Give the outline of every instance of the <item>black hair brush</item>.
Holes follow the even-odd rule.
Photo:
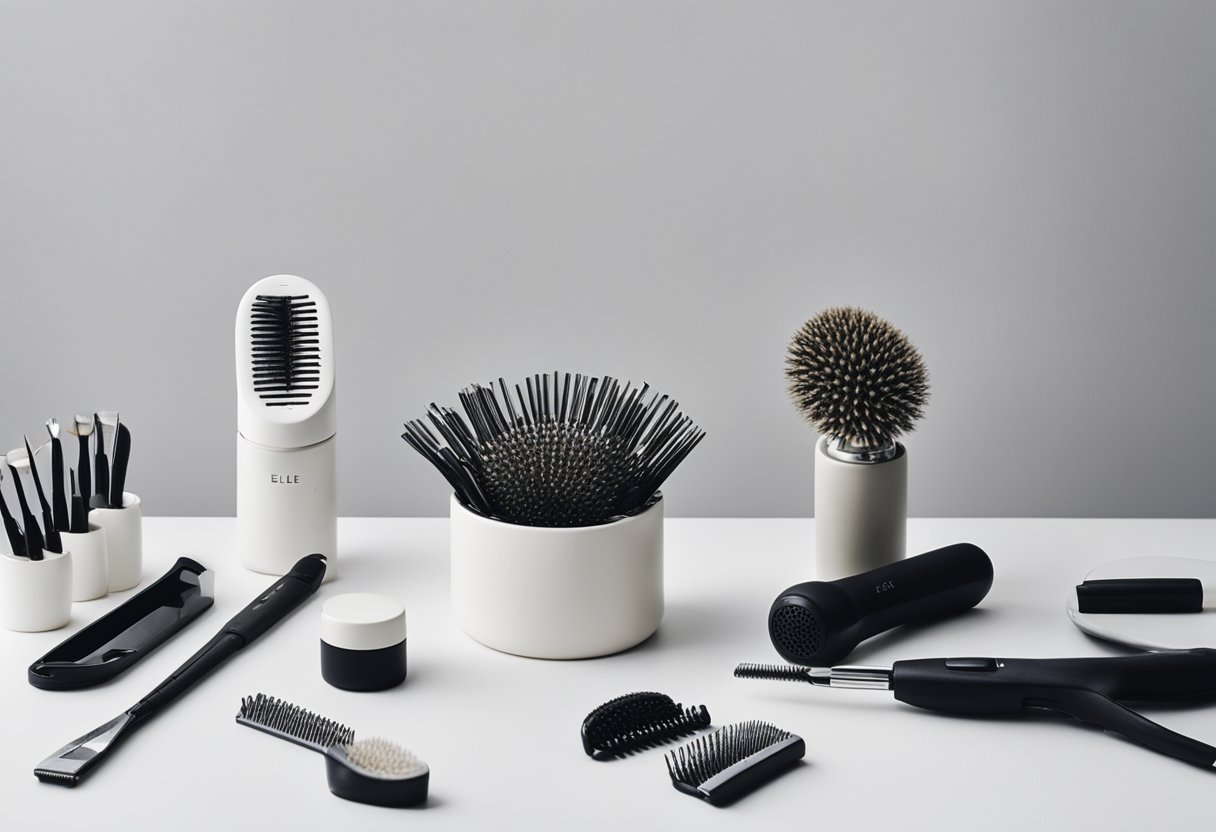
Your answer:
[[[678,407],[667,395],[649,394],[648,384],[638,388],[615,379],[556,373],[536,376],[514,386],[514,396],[500,377],[497,388],[475,384],[458,394],[468,422],[454,410],[431,404],[425,419],[407,421],[402,438],[423,456],[448,480],[462,504],[487,517],[520,525],[562,527],[596,525],[635,513],[652,503],[663,482],[705,436]]]
[[[905,335],[893,325],[869,311],[851,307],[833,307],[813,316],[795,333],[789,347],[785,372],[791,397],[796,407],[819,433],[852,448],[880,448],[893,442],[898,436],[912,430],[928,399],[928,376],[921,354]]]
[[[583,747],[587,755],[597,760],[607,760],[657,746],[698,731],[710,725],[710,714],[704,705],[686,708],[665,694],[653,692],[636,692],[615,698],[596,708],[584,720],[581,731]]]

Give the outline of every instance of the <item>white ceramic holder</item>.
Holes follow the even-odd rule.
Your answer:
[[[45,552],[43,560],[35,561],[7,554],[0,554],[0,625],[10,630],[22,632],[39,632],[57,629],[67,624],[71,616],[72,590],[72,556],[66,551],[62,553]]]
[[[106,528],[90,521],[87,532],[81,533],[60,532],[64,550],[72,553],[72,601],[89,601],[105,596],[109,590],[109,558],[106,533]]]
[[[108,592],[116,592],[131,589],[139,584],[142,576],[142,512],[140,496],[124,491],[122,508],[94,508],[89,511],[89,522],[105,529],[108,554]]]
[[[661,498],[639,514],[602,525],[568,528],[553,528],[518,525],[492,520],[467,509],[454,495],[451,500],[452,601],[456,620],[469,636],[496,650],[529,657],[549,659],[580,659],[612,654],[637,645],[656,632],[663,614],[663,506]]]
[[[829,449],[830,438],[822,438],[816,443],[814,512],[815,520],[816,574],[818,580],[829,581],[870,570],[903,559],[906,554],[907,475],[907,455],[903,446],[895,442],[893,457],[879,461],[865,461],[840,458]]]

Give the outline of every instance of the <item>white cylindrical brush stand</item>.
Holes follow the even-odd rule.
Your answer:
[[[98,508],[89,510],[89,522],[105,528],[108,568],[108,590],[113,593],[133,588],[140,583],[142,574],[142,505],[140,496],[124,491],[122,508]]]
[[[0,625],[10,630],[22,632],[39,632],[57,629],[68,623],[71,616],[72,594],[72,559],[69,552],[55,553],[46,551],[42,560],[35,561],[7,554],[0,554]]]
[[[303,448],[272,448],[257,444],[238,434],[237,483],[238,555],[241,565],[258,572],[279,575],[287,573],[300,558],[313,553],[324,554],[327,559],[326,581],[336,573],[336,436]]]
[[[481,643],[503,652],[543,659],[580,659],[611,654],[635,646],[656,632],[663,614],[663,507],[661,499],[637,515],[602,525],[566,528],[533,527],[496,521],[470,511],[453,496],[451,505],[452,597],[455,616],[464,631]]]
[[[109,558],[106,529],[95,522],[89,522],[87,531],[82,533],[60,532],[64,550],[72,552],[72,601],[88,601],[103,597],[108,593],[109,583]]]
[[[907,480],[907,455],[903,446],[896,442],[891,457],[872,461],[874,455],[839,453],[828,444],[834,440],[823,438],[816,444],[814,513],[815,517],[816,579],[830,581],[876,568],[904,558],[906,551]]]

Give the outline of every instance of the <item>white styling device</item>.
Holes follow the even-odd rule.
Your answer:
[[[336,565],[336,424],[334,344],[330,307],[323,293],[311,281],[292,275],[276,275],[259,280],[244,294],[237,312],[235,330],[238,405],[237,498],[238,556],[242,565],[256,572],[285,575],[300,558],[317,552],[327,557],[326,579],[334,576]]]

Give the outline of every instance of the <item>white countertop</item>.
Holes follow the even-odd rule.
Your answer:
[[[633,651],[598,660],[550,663],[497,653],[464,636],[452,617],[449,596],[446,519],[341,519],[337,577],[294,614],[135,734],[81,786],[71,791],[37,782],[31,769],[57,748],[135,704],[272,580],[236,565],[232,518],[146,518],[143,588],[181,555],[191,555],[216,573],[216,603],[208,613],[117,680],[95,689],[57,693],[35,690],[25,681],[28,664],[137,590],[75,605],[69,627],[42,635],[0,631],[0,686],[5,738],[0,757],[0,817],[4,830],[71,825],[90,830],[303,828],[307,829],[551,829],[556,830],[817,828],[1142,830],[1193,827],[1209,814],[1216,774],[1146,751],[1115,736],[1059,718],[968,719],[934,714],[899,704],[889,692],[832,690],[732,678],[738,661],[780,662],[766,635],[766,611],[779,590],[813,576],[811,520],[668,519],[666,526],[666,616],[657,635]],[[1129,653],[1080,633],[1064,614],[1066,595],[1089,569],[1107,560],[1152,554],[1215,559],[1216,520],[917,519],[909,522],[909,552],[917,553],[962,540],[977,543],[995,561],[995,585],[980,607],[960,619],[879,636],[855,650],[847,663],[888,665],[898,659],[955,655],[1015,657],[1096,656]],[[760,718],[805,737],[806,762],[730,808],[717,809],[673,790],[659,749],[607,763],[593,762],[582,751],[578,732],[586,712],[612,697],[638,690],[661,690],[684,704],[707,704],[715,725]],[[391,810],[345,802],[329,794],[321,757],[233,722],[240,698],[261,691],[349,724],[361,736],[383,735],[408,747],[432,767],[430,801],[424,810]],[[404,685],[386,692],[357,694],[331,688],[320,678],[318,636],[321,601],[331,595],[359,591],[388,592],[406,603],[409,631],[409,676]],[[1216,706],[1143,711],[1174,730],[1216,745]]]

